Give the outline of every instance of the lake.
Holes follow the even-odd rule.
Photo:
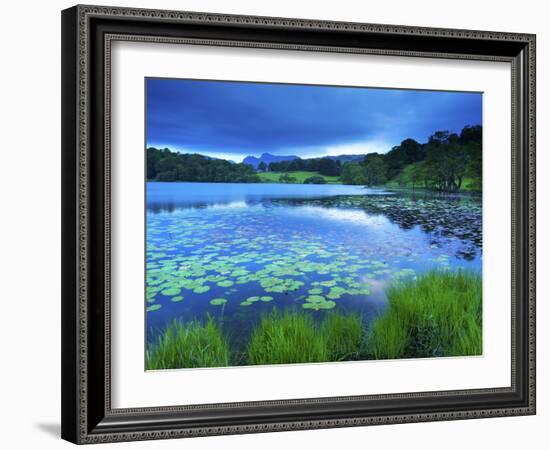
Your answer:
[[[233,347],[240,351],[261,315],[275,308],[305,310],[319,321],[331,310],[360,312],[366,325],[386,308],[385,290],[390,282],[414,278],[430,269],[453,270],[463,268],[480,273],[482,266],[482,208],[480,196],[403,192],[342,185],[183,183],[148,182],[147,187],[147,320],[147,337],[150,341],[175,319],[203,321],[209,315],[221,324]]]

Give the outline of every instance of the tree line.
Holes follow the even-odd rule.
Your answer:
[[[261,182],[260,178],[257,174],[252,166],[240,163],[238,164],[220,159],[209,158],[198,154],[182,154],[170,151],[169,149],[159,149],[152,147],[147,149],[147,180],[166,181],[209,182],[229,182],[252,183]]]
[[[465,126],[459,134],[446,131],[437,131],[423,144],[419,143],[413,139],[406,139],[399,145],[394,147],[386,154],[373,153],[365,155],[363,161],[358,163],[348,163],[343,166],[340,179],[343,183],[372,186],[382,185],[388,182],[395,183],[400,186],[416,187],[445,192],[457,192],[464,187],[464,180],[468,178],[470,190],[481,190],[482,176],[482,129],[481,125]]]
[[[457,192],[464,188],[466,179],[470,190],[481,190],[482,180],[482,125],[465,126],[459,134],[446,131],[437,131],[424,143],[420,143],[413,139],[406,139],[385,154],[374,153],[366,154],[361,162],[348,162],[343,164],[338,160],[327,158],[296,159],[271,163],[267,165],[262,161],[258,166],[258,172],[278,172],[282,174],[278,182],[292,183],[297,181],[287,172],[303,171],[321,174],[305,179],[305,183],[322,183],[327,181],[321,176],[338,176],[343,184],[378,186],[388,183],[404,187],[421,188],[445,192]],[[147,179],[159,181],[221,182],[256,183],[262,181],[253,166],[241,163],[234,163],[197,154],[181,154],[165,149],[150,147],[147,151]]]
[[[258,166],[258,170],[262,171],[279,172],[308,171],[309,172],[318,172],[322,175],[329,176],[340,176],[342,169],[340,161],[327,158],[312,158],[310,159],[296,159],[285,161],[273,162],[268,165],[261,163]]]

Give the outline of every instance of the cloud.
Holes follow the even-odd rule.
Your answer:
[[[386,153],[391,149],[393,145],[383,140],[372,140],[370,141],[363,141],[346,144],[342,144],[323,147],[312,148],[309,153],[304,152],[303,157],[327,156],[352,155],[374,153]]]
[[[158,143],[173,149],[178,148],[193,152],[214,155],[230,155],[230,159],[238,160],[244,155],[258,155],[265,152],[276,154],[295,154],[308,157],[346,153],[363,153],[373,151],[384,152],[408,137],[424,142],[434,131],[445,129],[459,132],[464,125],[481,123],[481,94],[426,91],[277,84],[165,79],[147,79],[147,145]]]
[[[147,143],[147,147],[154,147],[159,149],[168,148],[173,151],[178,152],[184,154],[191,154],[195,153],[214,158],[229,160],[236,162],[241,162],[245,157],[250,155],[247,153],[233,153],[227,152],[207,151],[188,148],[171,145],[165,142],[163,143],[156,143]]]

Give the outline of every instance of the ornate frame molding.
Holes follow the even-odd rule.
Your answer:
[[[72,380],[63,389],[62,437],[77,443],[89,443],[321,428],[535,414],[535,45],[535,35],[508,33],[278,18],[90,6],[77,6],[63,12],[63,75],[64,79],[63,116],[63,205],[64,240],[63,259],[63,378]],[[518,259],[522,263],[518,273],[513,275],[512,297],[516,300],[516,292],[528,293],[513,304],[513,382],[510,388],[298,400],[115,410],[111,409],[110,394],[110,85],[111,43],[116,40],[203,45],[236,46],[275,49],[393,55],[400,56],[506,61],[512,63],[513,115],[512,126],[513,168],[513,252],[518,249],[513,258],[513,272]],[[249,423],[170,426],[172,415],[194,410],[226,409],[339,403],[350,400],[375,401],[395,399],[412,402],[428,397],[469,397],[516,393],[521,386],[527,397],[505,406],[483,407],[353,416],[343,413],[341,417]],[[468,43],[474,51],[482,42],[499,42],[509,53],[447,52],[436,49],[399,49],[296,42],[285,43],[260,40],[250,41],[230,38],[154,36],[129,32],[92,31],[93,22],[99,19],[122,23],[132,22],[144,26],[154,22],[173,27],[190,25],[211,29],[243,27],[252,33],[256,30],[268,30],[271,35],[316,30],[344,37],[351,35],[375,36],[379,43],[390,37],[425,37],[428,43],[444,38]],[[104,74],[102,101],[104,122],[101,130],[102,139],[94,139],[95,116],[90,113],[97,94],[97,76]],[[103,265],[102,324],[92,318],[98,307],[93,301],[92,290],[97,294],[93,281],[98,274],[98,257]],[[98,362],[89,356],[102,343],[104,383],[92,381],[99,373],[91,374],[90,367]],[[516,361],[516,330],[525,340],[525,350]],[[96,394],[98,385],[103,386],[102,405],[92,405],[89,395]],[[103,155],[98,168],[90,161],[95,161],[98,141],[103,145]],[[98,41],[103,47],[100,67],[96,56],[99,52]],[[101,229],[101,239],[94,241],[90,235]],[[99,256],[94,256],[95,244],[104,246]],[[523,322],[516,314],[516,305],[523,314]],[[516,374],[516,362],[523,372]]]

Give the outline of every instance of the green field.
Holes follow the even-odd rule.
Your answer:
[[[296,184],[303,184],[304,180],[310,177],[315,176],[320,176],[324,178],[328,183],[337,184],[341,183],[338,176],[328,176],[322,175],[318,172],[296,171],[284,172],[291,177],[296,178]],[[280,172],[259,172],[258,174],[263,182],[274,183],[279,183],[279,177],[284,173]]]

